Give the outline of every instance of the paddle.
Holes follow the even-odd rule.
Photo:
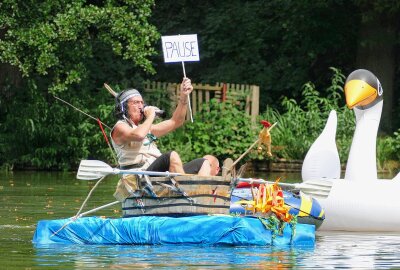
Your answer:
[[[298,189],[304,193],[305,194],[315,198],[323,198],[321,199],[327,198],[329,194],[333,184],[333,182],[328,180],[309,180],[302,183],[285,183],[279,182],[278,184],[283,187],[286,187],[294,189]],[[267,183],[271,184],[275,183],[275,182],[263,180],[264,179],[241,178],[237,178],[238,181],[240,181],[259,184],[263,184]]]
[[[124,170],[116,168],[113,168],[104,162],[96,160],[81,160],[77,175],[77,179],[84,180],[94,180],[112,174],[129,174],[138,175],[161,176],[179,176],[183,174],[177,173],[164,172],[146,171],[142,171],[135,169],[128,170]]]

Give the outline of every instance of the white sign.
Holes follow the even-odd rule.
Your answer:
[[[162,43],[164,58],[165,63],[177,62],[194,61],[200,61],[199,56],[198,44],[197,39],[197,34],[190,35],[184,35],[166,36],[162,36]]]

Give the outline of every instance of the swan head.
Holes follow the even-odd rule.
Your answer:
[[[371,72],[367,70],[363,69],[359,69],[354,71],[347,77],[344,88],[347,106],[351,109],[355,107],[362,109],[366,109],[374,105],[382,99],[383,90],[381,85],[379,81],[375,75]]]

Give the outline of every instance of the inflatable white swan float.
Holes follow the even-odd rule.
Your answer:
[[[314,185],[312,190],[316,195],[310,194],[317,198],[324,209],[326,217],[319,230],[366,231],[400,231],[400,173],[393,179],[378,179],[376,160],[376,138],[382,110],[383,100],[383,91],[380,83],[374,74],[367,70],[359,69],[351,73],[348,77],[345,84],[345,93],[347,106],[355,111],[356,121],[356,127],[349,155],[344,179],[340,179],[340,164],[339,157],[335,142],[337,119],[334,110],[330,115],[324,130],[314,143],[309,150],[303,163],[302,176],[304,183],[310,183],[314,181],[326,183],[326,187],[321,186],[322,195],[318,195],[318,188]]]

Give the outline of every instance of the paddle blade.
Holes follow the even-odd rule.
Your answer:
[[[101,161],[95,160],[81,160],[77,175],[77,179],[82,180],[95,180],[107,175],[112,174],[114,173],[114,169],[107,164]]]
[[[332,181],[328,180],[321,180],[316,179],[312,180],[309,180],[299,184],[297,186],[302,192],[308,195],[317,199],[323,199],[328,197],[332,187],[333,183]]]

